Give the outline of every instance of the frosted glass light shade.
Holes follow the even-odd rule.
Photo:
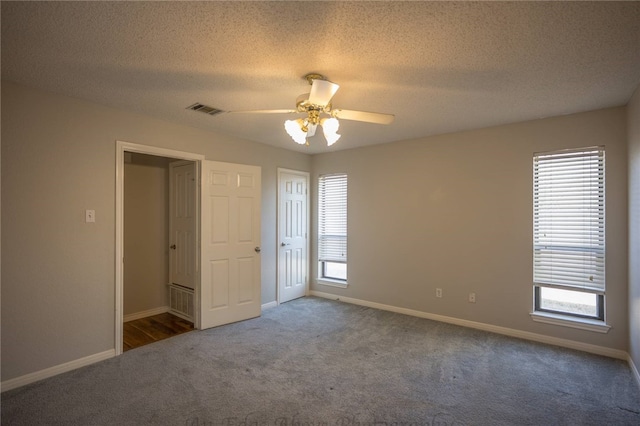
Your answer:
[[[322,120],[322,126],[324,135],[327,142],[328,146],[330,146],[336,142],[341,136],[337,133],[339,126],[339,121],[335,118],[329,118]]]
[[[325,138],[327,141],[327,145],[330,146],[334,144],[341,136],[341,135],[335,133],[331,134],[329,134],[325,133]]]
[[[307,134],[301,128],[301,123],[298,122],[301,120],[286,120],[284,124],[285,129],[295,142],[299,144],[306,144],[306,138]]]
[[[307,137],[310,137],[314,135],[318,124],[311,124],[302,119],[298,119],[296,120],[285,120],[284,125],[285,129],[295,142],[299,144],[307,144]],[[339,121],[335,118],[325,118],[319,121],[323,130],[324,136],[329,146],[333,145],[336,141],[340,139],[341,135],[337,134],[339,126]],[[304,131],[303,128],[307,128],[307,131]]]

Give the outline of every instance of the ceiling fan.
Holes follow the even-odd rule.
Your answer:
[[[296,101],[296,109],[237,111],[229,111],[229,113],[289,113],[304,114],[304,116],[295,120],[286,120],[284,124],[285,129],[296,143],[309,145],[307,138],[314,136],[318,125],[322,126],[323,132],[329,147],[342,136],[337,133],[339,126],[339,119],[351,120],[379,124],[390,124],[394,119],[394,115],[389,114],[340,109],[334,109],[331,103],[332,98],[341,86],[328,80],[320,74],[310,73],[304,77],[312,87],[310,93],[299,95]]]

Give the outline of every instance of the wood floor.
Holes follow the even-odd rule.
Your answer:
[[[165,313],[127,322],[123,324],[123,352],[132,349],[187,332],[192,331],[194,328],[192,323],[169,313]]]

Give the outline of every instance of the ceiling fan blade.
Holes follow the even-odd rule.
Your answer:
[[[325,106],[329,103],[331,99],[340,87],[339,85],[326,80],[314,79],[312,85],[311,90],[308,101],[312,104],[316,105]]]
[[[395,116],[391,114],[378,113],[361,111],[350,110],[336,109],[331,110],[331,115],[336,118],[348,120],[352,120],[380,124],[391,124],[394,120]]]
[[[300,111],[289,109],[281,109],[279,110],[254,110],[232,111],[227,111],[227,113],[250,113],[269,114],[276,114],[297,113]]]

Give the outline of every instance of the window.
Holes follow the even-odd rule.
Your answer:
[[[605,269],[605,157],[604,146],[578,149],[534,154],[533,223],[533,260],[535,311],[579,318],[586,318],[604,321]]]
[[[342,174],[320,175],[318,190],[319,194],[318,203],[318,246],[319,278],[346,283],[347,277],[347,174]]]

